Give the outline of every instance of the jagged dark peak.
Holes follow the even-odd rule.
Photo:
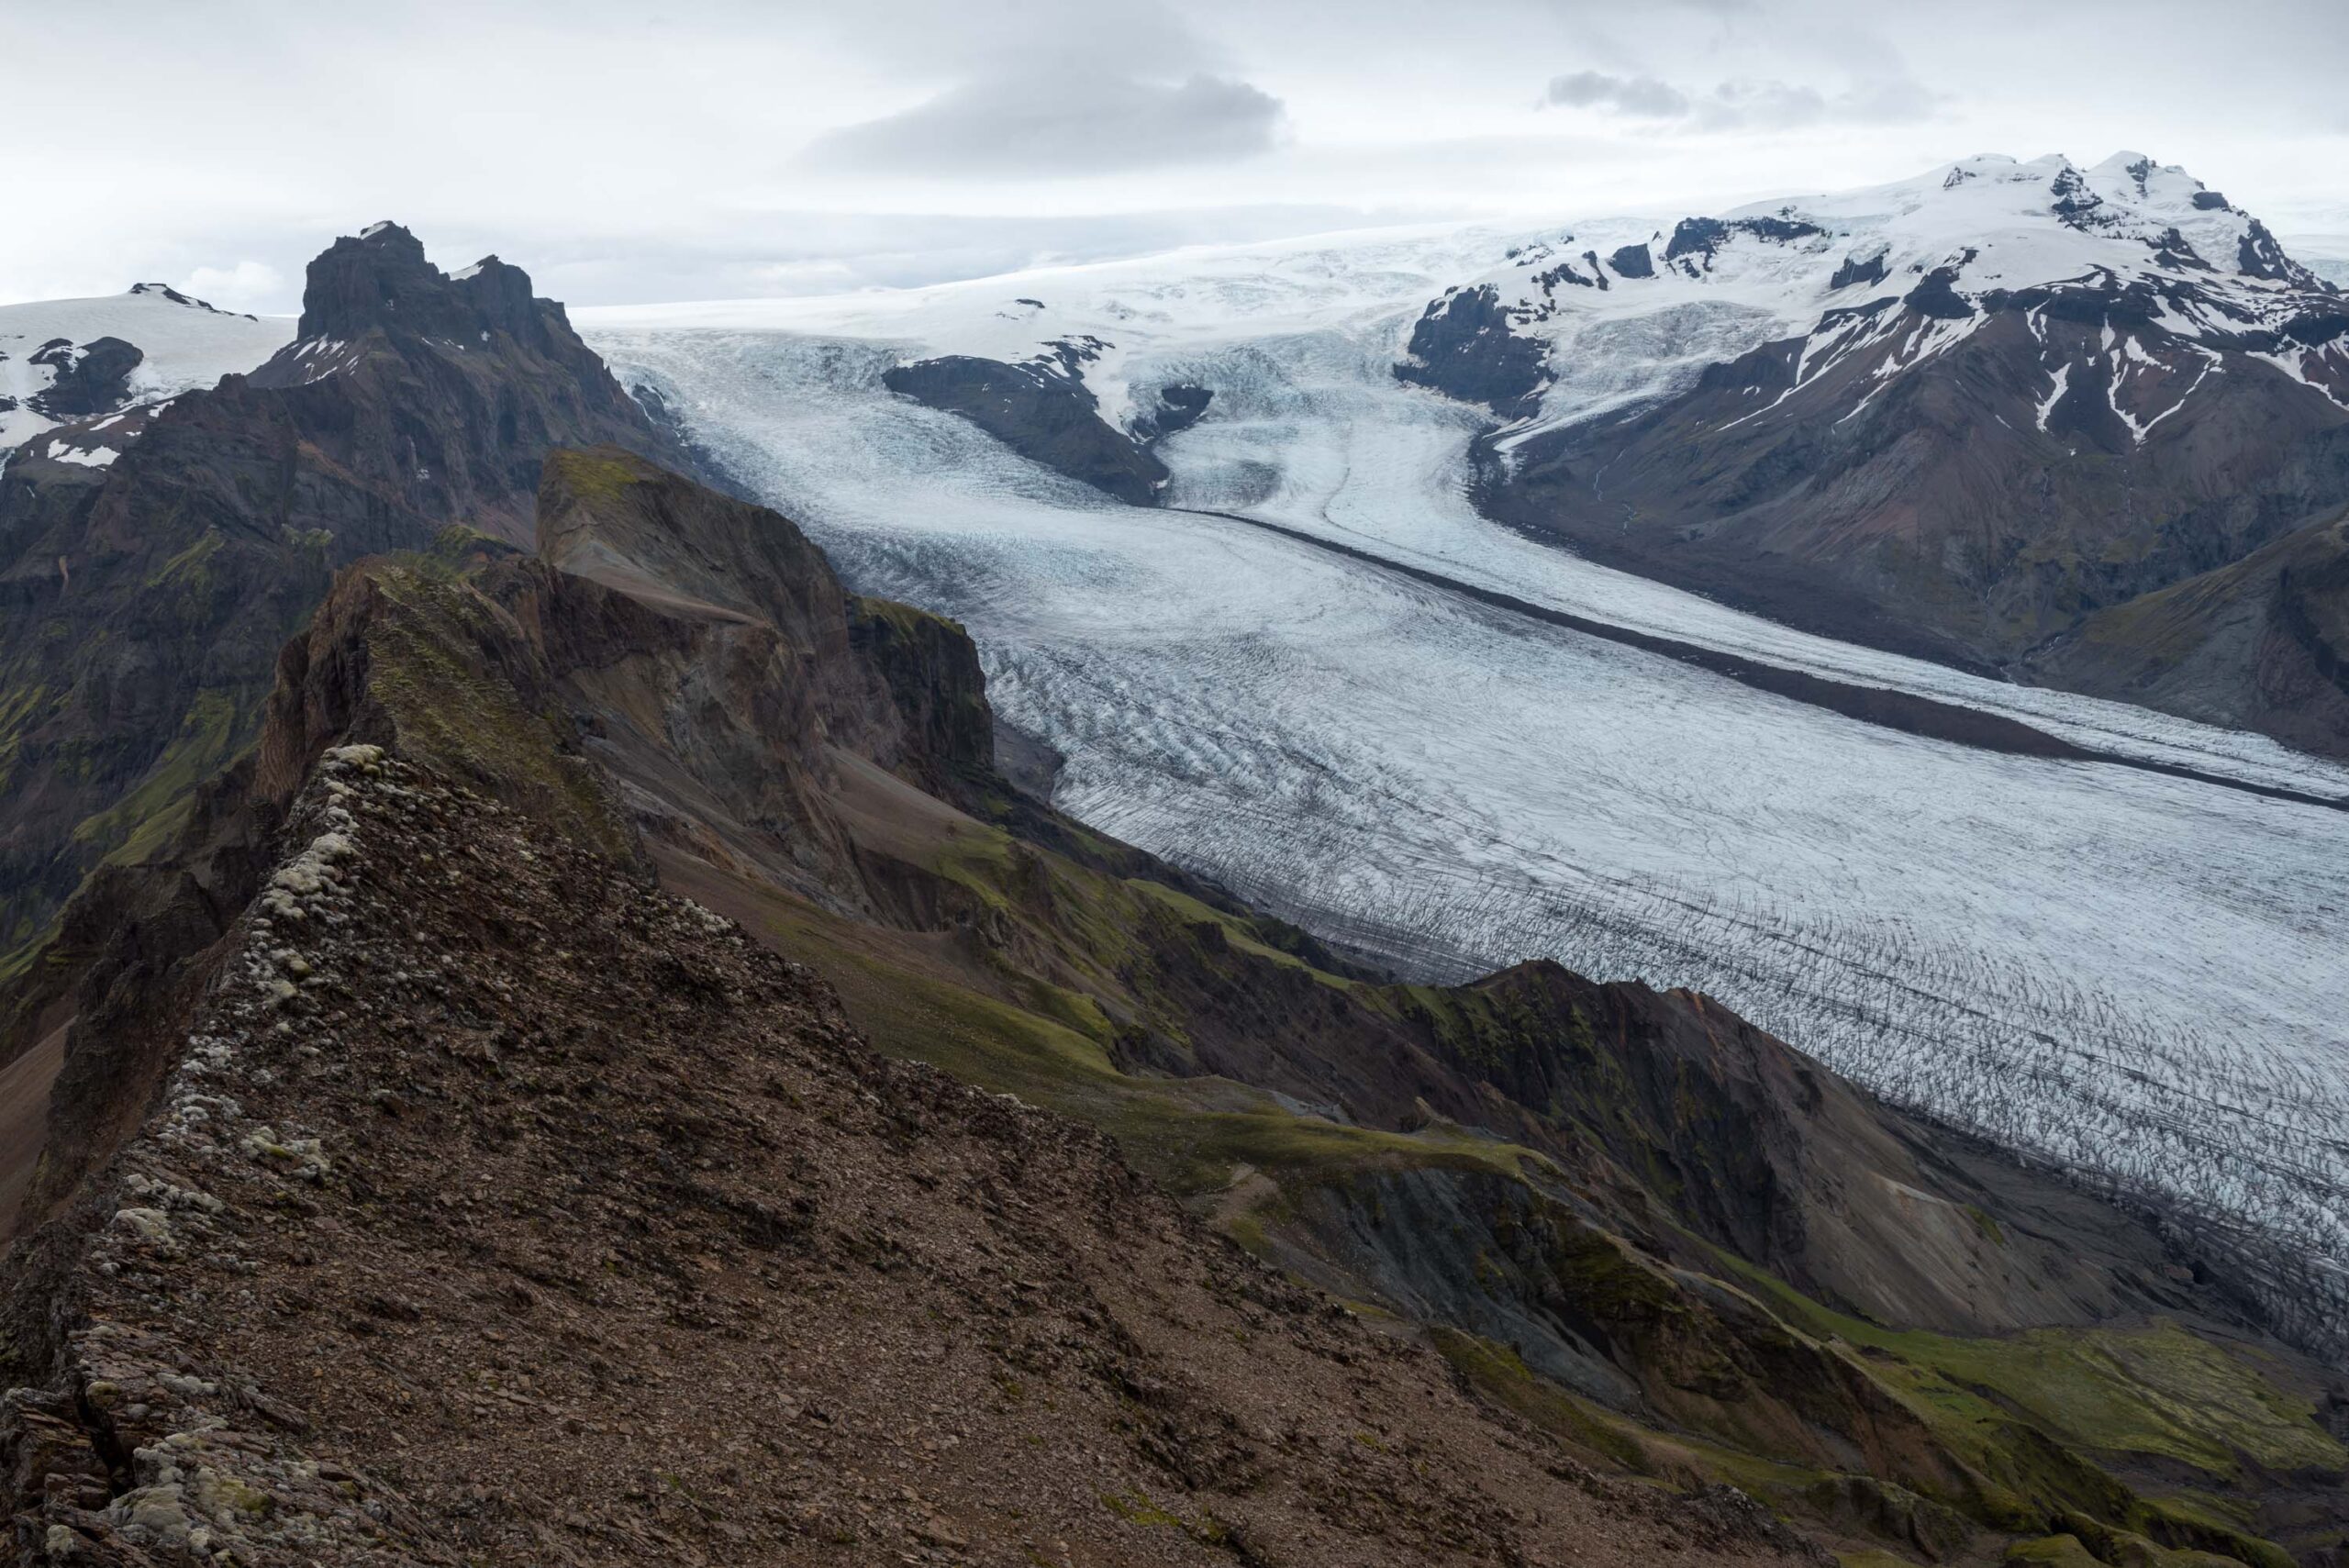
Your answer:
[[[2086,176],[2076,167],[2065,161],[2049,182],[2050,209],[2060,218],[2073,227],[2081,227],[2103,204],[2103,200],[2091,189]]]
[[[167,284],[158,282],[135,283],[128,292],[130,295],[158,297],[171,303],[217,315],[238,315],[248,320],[258,319],[250,313],[239,313],[225,311],[205,300],[189,295]]]
[[[2316,277],[2305,266],[2289,257],[2262,221],[2253,217],[2238,243],[2237,268],[2244,275],[2301,287],[2331,291],[2332,285]]]
[[[528,273],[490,255],[452,277],[431,263],[416,235],[395,222],[373,224],[355,237],[342,236],[308,265],[297,339],[347,340],[376,329],[468,343],[480,341],[484,333],[501,333],[542,348],[551,331],[550,316],[569,329],[559,305],[534,298]]]
[[[1785,243],[1826,233],[1820,226],[1793,216],[1790,206],[1776,214],[1746,217],[1727,220],[1707,217],[1684,218],[1675,228],[1665,251],[1666,261],[1676,261],[1687,255],[1701,254],[1709,264],[1717,249],[1735,234],[1746,234],[1764,240]]]

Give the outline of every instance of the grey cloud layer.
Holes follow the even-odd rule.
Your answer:
[[[952,276],[1051,254],[1094,256],[1174,231],[1201,240],[1354,215],[1551,217],[1720,206],[1902,177],[1969,150],[2098,156],[2125,145],[2187,165],[2288,233],[2349,234],[2349,128],[2337,63],[2349,56],[2349,6],[2339,0],[2234,0],[2217,21],[2205,0],[1970,0],[1964,13],[1872,0],[113,0],[102,6],[0,0],[9,116],[46,152],[11,164],[10,209],[38,217],[0,227],[0,299],[107,292],[154,276],[249,307],[291,309],[306,261],[336,230],[395,215],[459,262],[495,249],[580,301],[803,292]],[[137,114],[92,115],[92,82]],[[72,129],[51,149],[39,128]]]
[[[1702,130],[1786,129],[1829,123],[1895,123],[1923,118],[1932,112],[1939,96],[1903,74],[1830,95],[1813,86],[1774,80],[1731,80],[1695,95],[1651,75],[1620,75],[1586,70],[1552,77],[1542,98],[1544,105],[1595,110],[1628,118],[1683,122]]]
[[[1687,95],[1667,83],[1650,76],[1623,77],[1592,70],[1553,77],[1544,95],[1546,103],[1555,106],[1605,109],[1634,117],[1665,118],[1687,115],[1692,106]]]
[[[899,114],[841,128],[817,139],[802,155],[808,167],[918,173],[1095,173],[1174,165],[1232,161],[1271,150],[1285,120],[1282,102],[1247,83],[1200,72],[1176,83],[1145,83],[1124,77],[1084,74],[1058,80],[1024,75],[958,87]]]

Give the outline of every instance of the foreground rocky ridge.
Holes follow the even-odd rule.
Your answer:
[[[1208,1235],[1074,1124],[866,1052],[817,979],[570,836],[362,745],[328,751],[285,824],[295,853],[229,937],[158,1109],[72,1213],[42,1235],[9,1298],[12,1371],[45,1374],[9,1396],[4,1434],[24,1562],[715,1561],[1563,1562],[1587,1551],[1657,1562],[1805,1561],[1800,1543],[1732,1492],[1681,1500],[1598,1477],[1457,1389],[1431,1351],[1363,1324]]]
[[[71,1396],[87,1279],[127,1244],[90,1229],[133,1202],[128,1174],[245,1206],[207,1173],[144,1164],[200,1022],[228,992],[249,996],[267,1079],[236,1114],[264,1124],[285,1156],[237,1148],[226,1169],[264,1173],[338,1222],[417,1249],[272,1253],[268,1277],[308,1303],[273,1317],[208,1286],[174,1299],[182,1334],[216,1331],[248,1370],[388,1361],[376,1397],[299,1416],[350,1444],[418,1443],[411,1422],[454,1419],[473,1406],[413,1356],[498,1313],[495,1413],[607,1430],[517,1439],[555,1453],[629,1431],[660,1447],[621,1520],[761,1531],[811,1506],[818,1538],[875,1514],[952,1556],[1027,1542],[962,1510],[1014,1496],[974,1471],[966,1493],[886,1496],[790,1492],[759,1435],[725,1505],[675,1468],[660,1375],[696,1353],[663,1333],[787,1333],[775,1293],[860,1277],[853,1270],[925,1249],[966,1223],[930,1139],[996,1104],[873,1067],[839,1068],[930,1130],[900,1127],[851,1162],[896,1196],[863,1216],[847,1276],[776,1193],[807,1194],[820,1217],[834,1188],[768,1165],[831,1132],[779,1119],[829,1103],[793,1074],[856,1057],[838,1016],[744,944],[763,940],[838,986],[846,1020],[883,1050],[1116,1134],[1124,1158],[1291,1274],[1419,1325],[1506,1430],[1580,1487],[1581,1466],[1685,1487],[1731,1481],[1853,1550],[1982,1561],[2019,1539],[2104,1560],[2282,1562],[2276,1537],[2313,1562],[2341,1529],[2343,1389],[2157,1232],[1991,1153],[1884,1111],[1790,1051],[1690,994],[1513,970],[1469,988],[1404,987],[1057,816],[997,777],[968,639],[951,625],[847,594],[785,518],[713,495],[618,450],[559,454],[546,467],[535,551],[452,533],[432,553],[362,562],[281,662],[254,756],[201,799],[178,847],[94,883],[44,971],[48,1016],[72,1015],[17,1296],[18,1378]],[[1047,1470],[1085,1478],[1042,1511],[1082,1556],[1223,1550],[1245,1562],[1419,1560],[1533,1550],[1569,1507],[1541,1492],[1543,1519],[1497,1516],[1446,1478],[1486,1427],[1424,1456],[1442,1489],[1308,1521],[1282,1500],[1333,1485],[1325,1446],[1296,1451],[1297,1469],[1134,1470],[1099,1441]],[[1044,1303],[1084,1294],[1125,1335],[1138,1241],[1084,1243],[1099,1192],[1135,1190],[1096,1149],[1085,1176],[1041,1189],[1019,1178],[1040,1239],[1076,1228],[1057,1273],[1013,1264]],[[815,1339],[741,1373],[837,1421],[829,1466],[886,1477],[882,1413],[906,1406],[897,1359],[817,1390]],[[433,1540],[562,1540],[571,1510],[397,1484]],[[59,1528],[108,1542],[128,1527],[136,1485],[181,1485],[101,1443],[106,1507],[93,1492]],[[901,1440],[935,1457],[1009,1440],[1021,1407],[1008,1388]],[[1159,1345],[1197,1377],[1257,1367],[1199,1296],[1176,1301],[1183,1333]],[[1152,1207],[1112,1209],[1177,1277],[1197,1234]],[[583,1379],[579,1341],[524,1335],[641,1277],[646,1291],[608,1301]],[[1371,1456],[1395,1451],[1333,1383],[1311,1407]],[[306,1287],[357,1255],[390,1307]],[[908,1272],[857,1296],[863,1314],[927,1300]],[[1347,1350],[1381,1386],[1421,1390],[1423,1373]],[[393,832],[388,854],[326,812],[373,813]],[[1620,1512],[1606,1485],[1598,1515],[1636,1534],[1678,1515]],[[1512,1458],[1481,1496],[1524,1514]],[[1682,1535],[1728,1553],[1777,1550],[1758,1537]],[[740,928],[644,891],[651,873]],[[327,902],[293,921],[279,906],[315,883]],[[484,1251],[422,1255],[470,1227]]]

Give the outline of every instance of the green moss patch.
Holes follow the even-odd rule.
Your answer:
[[[561,449],[547,453],[545,467],[551,476],[556,476],[577,496],[584,500],[613,500],[651,476],[650,472],[633,462],[608,451],[600,450]]]
[[[469,585],[406,558],[372,566],[369,577],[391,608],[368,626],[369,692],[393,723],[399,749],[413,760],[495,795],[624,861],[631,854],[631,840],[603,793],[596,770],[566,748],[562,717],[531,711],[501,665],[501,650],[518,655],[523,640],[499,610]]]
[[[82,820],[72,831],[73,841],[104,850],[108,859],[134,864],[164,842],[184,818],[191,792],[227,764],[250,736],[256,717],[229,690],[200,690],[182,718],[172,741],[129,792],[109,808]]]

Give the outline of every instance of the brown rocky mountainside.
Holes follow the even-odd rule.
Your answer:
[[[533,298],[528,275],[490,257],[457,278],[440,272],[407,230],[388,223],[339,241],[311,263],[298,339],[257,370],[113,427],[103,439],[124,450],[108,466],[72,460],[83,427],[61,426],[50,443],[17,453],[0,477],[0,972],[17,964],[77,883],[105,857],[150,849],[196,784],[253,740],[278,646],[307,619],[339,567],[373,551],[424,548],[451,522],[528,543],[540,459],[551,446],[610,441],[689,469],[691,460],[627,397],[552,301]]]
[[[2096,614],[2033,654],[2032,670],[2053,684],[2177,712],[2212,723],[2263,731],[2321,754],[2349,754],[2349,518],[2337,516],[2302,528],[2237,562]]]
[[[11,1360],[48,1363],[47,1387],[7,1396],[18,1552],[25,1562],[1798,1562],[1802,1545],[1738,1493],[1680,1498],[1600,1477],[1457,1387],[1435,1351],[1281,1280],[1136,1177],[1101,1137],[1057,1117],[868,1052],[821,982],[586,843],[363,745],[328,752],[286,819],[295,855],[212,960],[213,978],[157,1108],[72,1214],[22,1259],[11,1302]]]
[[[1855,1562],[2330,1562],[2349,1523],[2349,1384],[2182,1239],[1877,1104],[1701,997],[1527,966],[1457,989],[1396,984],[1021,794],[997,774],[976,653],[958,627],[847,591],[793,525],[609,448],[548,460],[530,552],[476,533],[352,565],[280,660],[262,739],[151,856],[95,875],[15,995],[0,1064],[45,1045],[63,1055],[7,1270],[6,1475],[27,1561],[113,1561],[609,1560],[1327,1562],[1740,1561],[1807,1554],[1788,1528]]]
[[[1865,329],[1896,344],[1955,317],[1970,336],[1916,368],[1861,353],[1805,377],[1812,339],[1791,339],[1709,369],[1687,391],[1654,405],[1535,438],[1518,450],[1486,492],[1496,517],[1569,540],[1579,550],[1832,634],[1975,666],[2007,667],[2087,617],[2244,559],[2349,496],[2349,415],[2259,356],[2275,346],[2254,335],[2216,351],[2181,343],[2147,291],[2068,287],[1892,301]],[[2140,359],[2224,363],[2204,393],[2151,428],[2099,396],[2116,342]],[[2051,362],[2066,373],[2051,402],[2046,391]]]

